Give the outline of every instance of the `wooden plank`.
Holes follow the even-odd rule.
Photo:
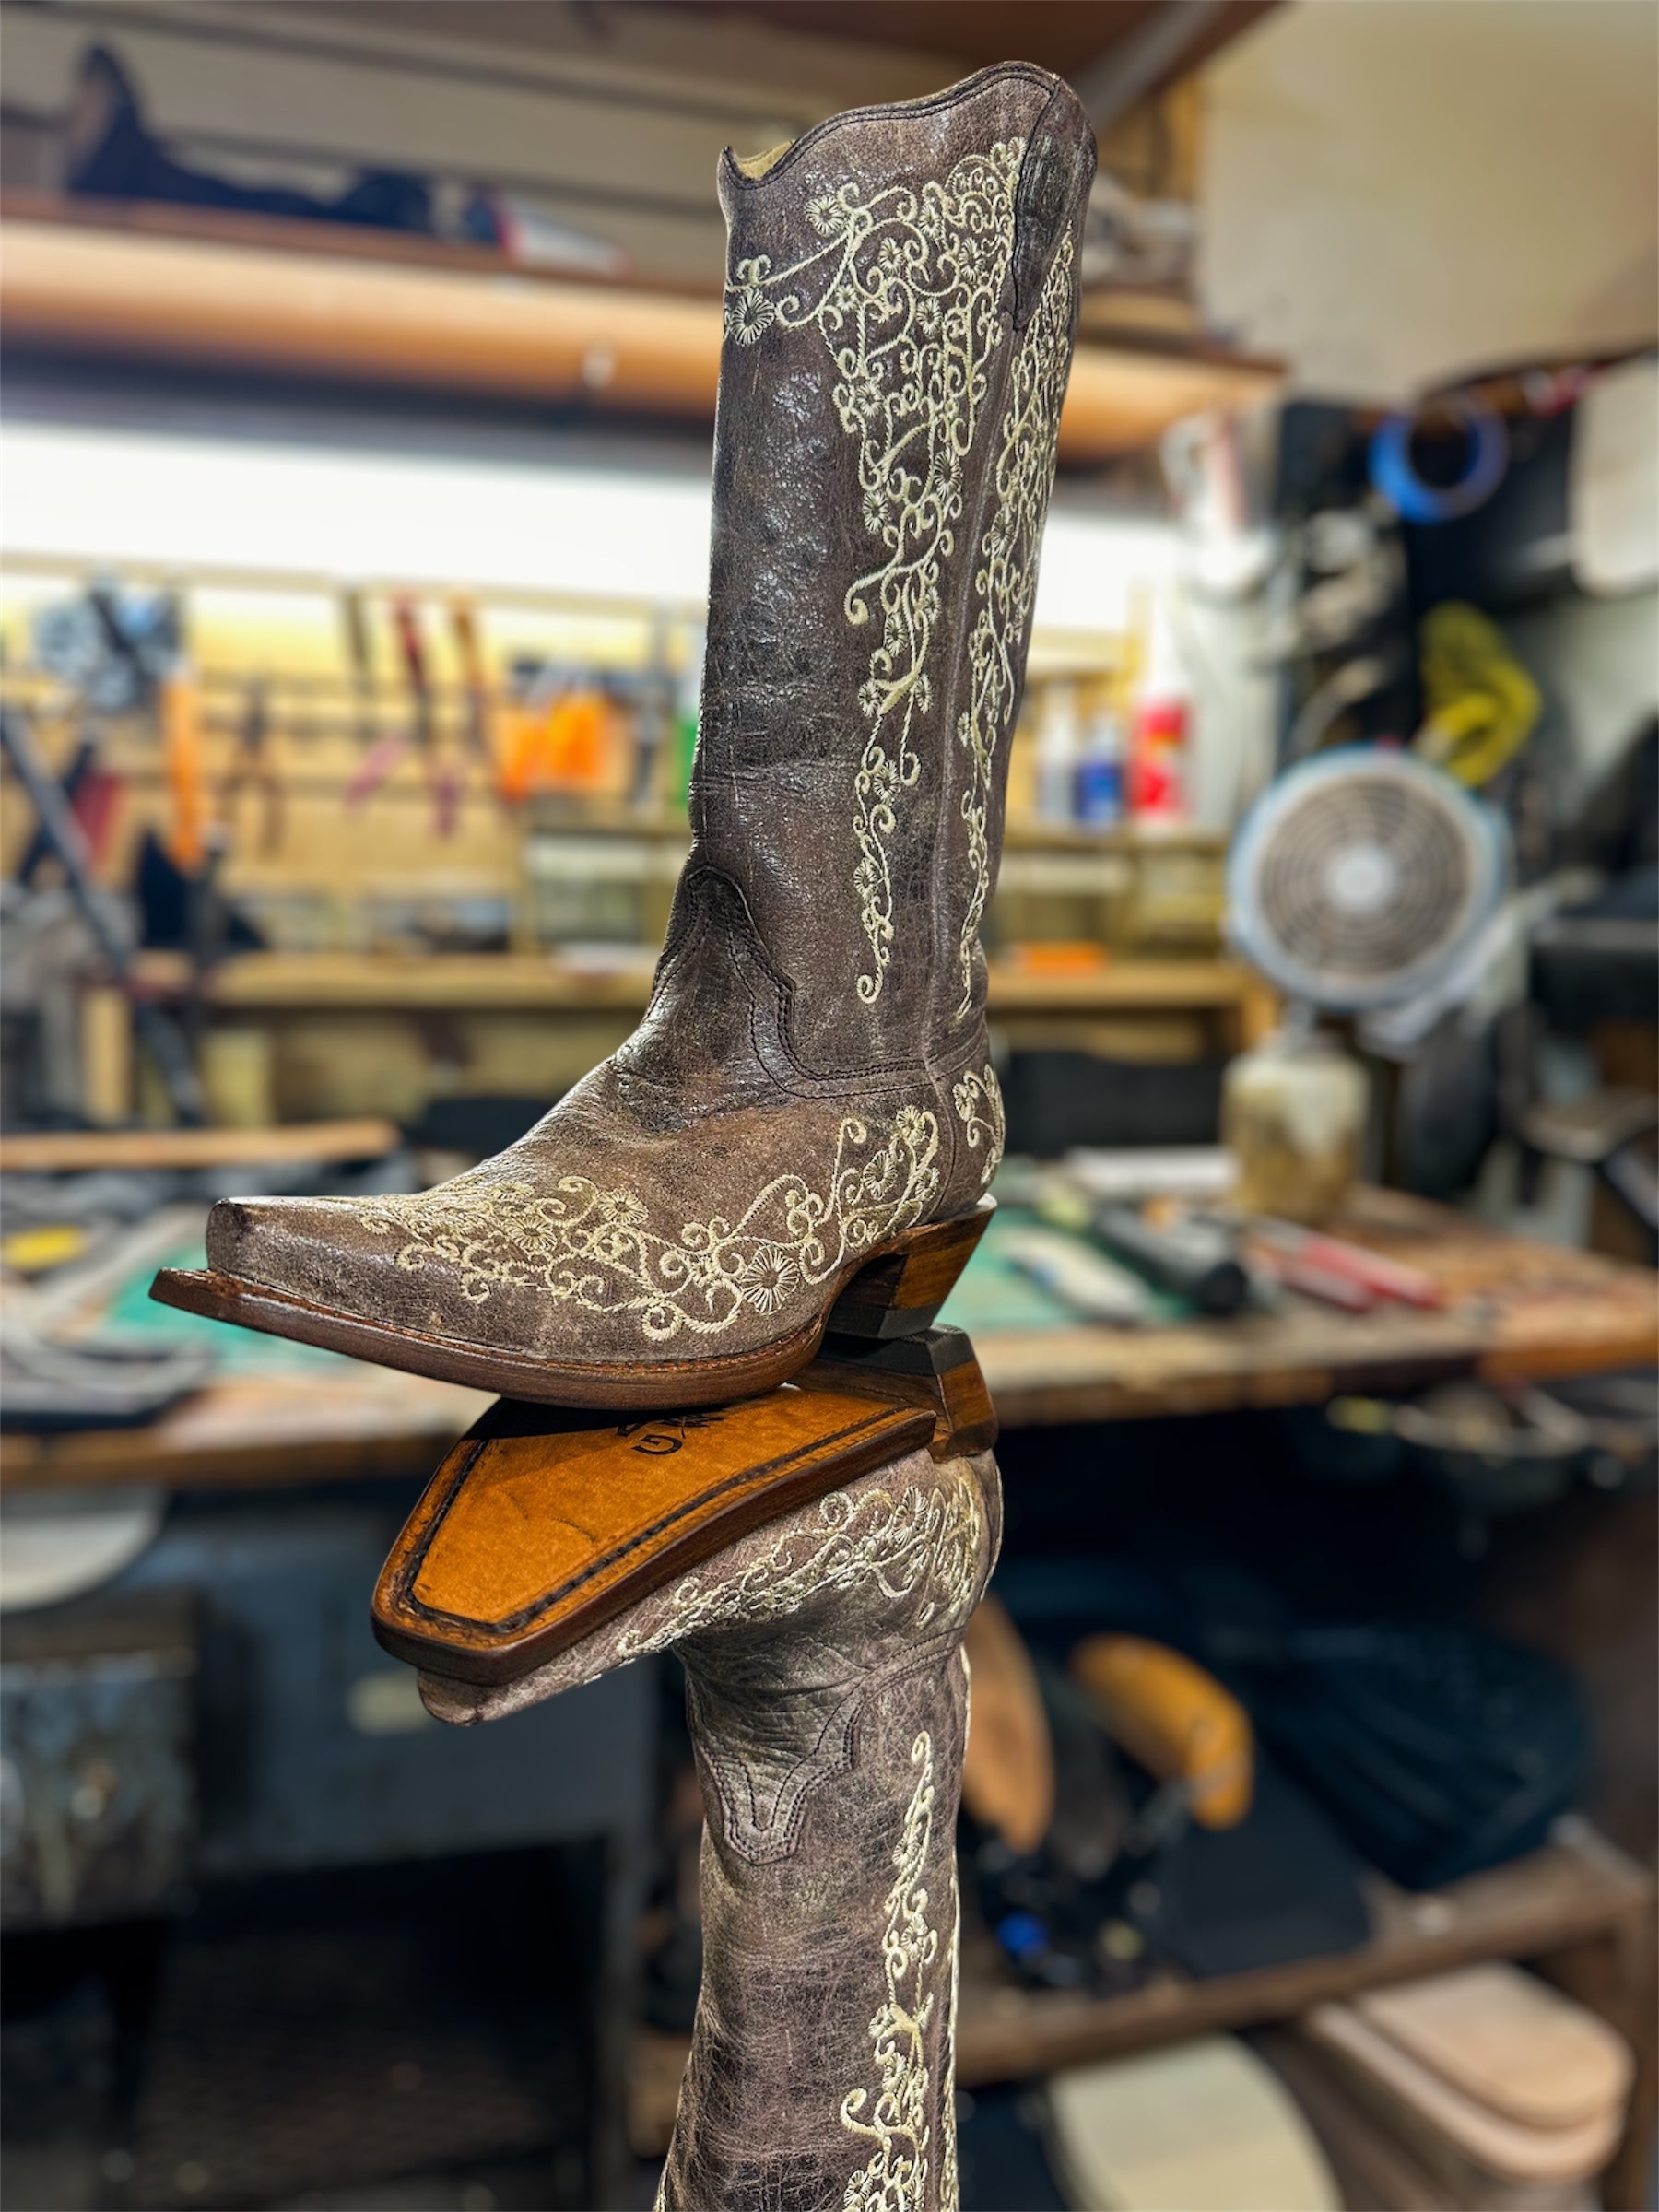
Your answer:
[[[1547,1959],[1596,1939],[1640,1940],[1652,1924],[1655,1891],[1650,1875],[1583,1823],[1573,1822],[1569,1840],[1430,1896],[1409,1896],[1379,1882],[1373,1902],[1377,1926],[1371,1941],[1353,1951],[1199,1982],[1169,1976],[1128,1995],[1100,2001],[1065,1993],[1028,1992],[1008,1984],[971,1945],[963,1960],[957,2049],[959,2083],[965,2088],[1029,2077],[1218,2030],[1241,2029],[1292,2018],[1315,2003],[1483,1960]],[[629,2080],[629,2134],[638,2156],[663,2155],[689,2041],[653,2030],[636,2035]]]
[[[964,2086],[1021,2077],[1211,2032],[1291,2018],[1317,2003],[1492,1959],[1529,1960],[1646,1921],[1653,1911],[1654,1883],[1645,1871],[1582,1823],[1571,1823],[1571,1839],[1428,1896],[1410,1896],[1377,1880],[1372,1899],[1375,1931],[1370,1942],[1353,1950],[1202,1981],[1162,1978],[1129,1994],[1102,2000],[1065,1993],[1029,1992],[991,1983],[965,1958],[958,2047],[959,2079]]]
[[[592,284],[477,275],[466,269],[357,260],[213,240],[107,231],[14,218],[0,226],[0,310],[10,342],[271,372],[343,377],[382,385],[413,386],[712,419],[718,379],[723,327],[719,301]],[[1081,464],[1151,444],[1174,422],[1196,412],[1244,408],[1272,396],[1282,380],[1281,365],[1212,348],[1192,350],[1086,344],[1077,348],[1059,431],[1062,458]]]
[[[641,962],[612,970],[575,968],[551,956],[510,953],[409,956],[265,951],[240,954],[215,968],[204,981],[204,996],[210,1006],[240,1010],[400,1009],[458,1008],[470,1011],[643,1009],[650,995],[652,971]],[[1045,975],[1003,960],[990,964],[990,1009],[994,1015],[1041,1013],[1077,1015],[1198,1010],[1239,1015],[1259,989],[1250,971],[1236,961],[1123,959],[1082,974]],[[136,971],[142,985],[160,996],[185,990],[190,975],[182,955],[151,952],[140,955]]]
[[[379,1369],[342,1364],[337,1373],[229,1378],[211,1385],[145,1429],[0,1435],[0,1489],[16,1491],[144,1484],[181,1490],[278,1488],[369,1479],[427,1478],[453,1441],[494,1402],[488,1394]]]
[[[332,1162],[373,1159],[394,1151],[402,1140],[396,1124],[382,1117],[371,1116],[264,1128],[179,1128],[16,1134],[0,1138],[0,1172],[64,1172],[104,1170],[194,1169],[248,1166],[284,1162]]]

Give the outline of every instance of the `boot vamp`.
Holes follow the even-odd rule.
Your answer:
[[[670,1144],[628,1100],[629,1084],[608,1066],[582,1082],[531,1132],[499,1156],[425,1193],[381,1198],[231,1200],[215,1206],[208,1227],[208,1260],[217,1270],[353,1318],[511,1356],[569,1362],[679,1360],[757,1349],[805,1328],[853,1263],[903,1229],[941,1217],[952,1146],[932,1097],[883,1094],[866,1103],[795,1099],[706,1113]]]

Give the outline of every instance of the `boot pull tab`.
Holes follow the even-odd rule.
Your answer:
[[[1010,265],[1013,323],[1017,331],[1024,331],[1038,302],[1054,253],[1078,212],[1093,177],[1096,162],[1095,137],[1083,110],[1069,88],[1060,85],[1030,133],[1016,196],[1014,241]]]

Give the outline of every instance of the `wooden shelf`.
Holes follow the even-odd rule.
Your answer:
[[[1411,1895],[1373,1876],[1367,1884],[1375,1933],[1359,1949],[1202,1980],[1161,1976],[1132,1994],[1105,1999],[1012,1987],[965,1956],[957,2063],[963,2086],[1020,2077],[1210,2032],[1291,2018],[1316,2004],[1488,1959],[1529,1959],[1648,1922],[1655,1909],[1653,1881],[1639,1865],[1579,1820],[1563,1823],[1569,1840],[1429,1895]]]
[[[1560,1823],[1560,1840],[1535,1853],[1430,1895],[1408,1895],[1374,1877],[1370,1887],[1375,1933],[1358,1949],[1199,1982],[1165,1975],[1129,1994],[1104,1999],[1014,1987],[965,1946],[957,2043],[958,2080],[963,2088],[1025,2078],[1206,2033],[1288,2021],[1317,2003],[1485,1960],[1512,1959],[1538,1962],[1588,1997],[1592,1981],[1603,1993],[1597,2005],[1640,2046],[1641,2065],[1629,2140],[1607,2193],[1610,2205],[1635,2204],[1652,2082],[1651,1997],[1654,1888],[1651,1876],[1579,1819]],[[636,2037],[630,2077],[630,2136],[640,2155],[662,2154],[688,2046],[686,2039],[645,2030]],[[1602,1975],[1579,1971],[1591,1949],[1608,1954]]]
[[[541,1011],[643,1010],[649,996],[652,970],[645,962],[613,971],[593,971],[536,954],[383,955],[265,951],[235,955],[210,972],[204,994],[210,1006],[234,1011],[396,1010]],[[1233,1013],[1254,1006],[1264,994],[1252,971],[1233,961],[1124,959],[1085,973],[1049,975],[1007,961],[991,963],[990,1006],[993,1017],[1033,1012],[1087,1014],[1175,1010]],[[189,968],[182,954],[141,954],[136,970],[141,985],[157,996],[177,996],[188,987]]]
[[[537,275],[482,254],[382,253],[370,259],[359,237],[342,247],[331,226],[233,224],[148,226],[11,200],[0,227],[0,312],[10,345],[532,400],[544,406],[573,401],[606,409],[712,420],[723,336],[718,300]],[[1272,398],[1281,384],[1280,364],[1216,347],[1147,344],[1078,345],[1059,431],[1062,459],[1085,465],[1154,443],[1173,422],[1196,412],[1235,410]]]

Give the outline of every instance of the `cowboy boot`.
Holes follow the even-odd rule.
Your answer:
[[[506,1152],[416,1197],[222,1201],[209,1220],[209,1274],[159,1277],[156,1295],[227,1319],[524,1399],[622,1408],[723,1402],[783,1380],[811,1358],[839,1295],[881,1306],[908,1239],[972,1218],[999,1158],[1003,1119],[987,1049],[980,927],[999,860],[1008,742],[1021,691],[1041,534],[1077,315],[1078,236],[1094,158],[1091,130],[1069,88],[1036,67],[1007,64],[929,100],[851,112],[751,164],[723,157],[719,185],[731,239],[715,451],[710,617],[688,858],[646,1016],[632,1038]]]
[[[704,1959],[693,2041],[657,2205],[673,2212],[955,2211],[954,2052],[959,1916],[954,1838],[968,1718],[963,1632],[993,1567],[1000,1534],[1001,1489],[990,1453],[935,1462],[924,1448],[767,1523],[512,1685],[487,1688],[423,1673],[421,1693],[437,1718],[463,1724],[502,1716],[652,1653],[673,1649],[682,1660],[706,1819],[701,1872]]]

